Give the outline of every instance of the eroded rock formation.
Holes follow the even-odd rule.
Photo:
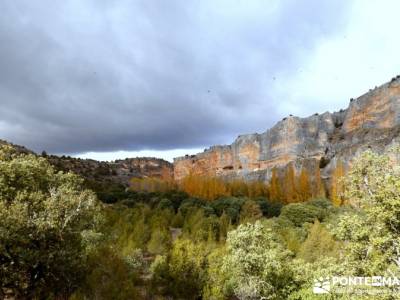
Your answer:
[[[174,178],[179,181],[190,173],[198,175],[214,175],[229,178],[243,178],[247,180],[269,180],[273,167],[283,168],[289,163],[293,162],[298,170],[303,166],[310,169],[320,167],[322,173],[327,180],[339,158],[348,166],[355,155],[369,148],[379,152],[386,151],[390,145],[398,140],[400,133],[400,75],[387,83],[370,91],[356,99],[351,99],[348,109],[333,113],[316,114],[306,118],[290,116],[280,121],[272,128],[261,134],[248,134],[239,136],[231,145],[219,146],[214,146],[196,155],[181,157],[174,159]]]

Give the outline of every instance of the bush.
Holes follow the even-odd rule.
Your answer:
[[[151,238],[148,243],[147,246],[148,251],[153,254],[162,254],[168,251],[171,245],[171,234],[168,228],[162,227],[162,228],[154,230],[151,235]]]
[[[282,207],[282,204],[281,204],[277,202],[272,202],[267,199],[263,197],[259,197],[255,199],[255,200],[259,206],[262,212],[264,217],[268,218],[277,217],[280,215]]]
[[[240,225],[236,230],[229,232],[227,242],[227,254],[223,259],[223,264],[222,268],[228,279],[225,284],[228,297],[233,295],[240,299],[286,299],[289,294],[293,282],[292,273],[287,262],[291,254],[280,244],[278,239],[271,229],[263,225],[258,221],[254,224]]]
[[[240,222],[242,223],[249,222],[253,222],[261,218],[263,214],[259,206],[256,201],[250,200],[246,200],[242,206],[241,208],[240,215]]]
[[[188,212],[192,211],[193,209],[197,209],[202,207],[206,205],[206,203],[202,200],[198,198],[187,198],[189,199],[185,199],[181,204],[179,208],[179,210],[184,217],[188,214]]]
[[[138,292],[134,285],[138,283],[139,274],[135,264],[135,266],[133,266],[129,258],[127,259],[122,257],[114,250],[108,247],[104,247],[99,249],[89,260],[89,269],[82,287],[77,294],[80,298],[87,299],[120,299],[124,300],[135,299],[139,299]]]
[[[339,243],[334,240],[332,236],[329,232],[320,222],[316,220],[309,230],[307,238],[300,248],[298,257],[303,259],[308,262],[312,263],[324,257],[338,257],[338,247]]]
[[[171,279],[171,287],[172,295],[179,299],[200,299],[206,278],[206,270],[205,268],[208,251],[202,243],[195,243],[189,240],[177,240],[175,243],[170,255],[169,264],[169,275]]]
[[[291,221],[294,226],[301,226],[306,223],[313,223],[315,219],[321,220],[322,221],[325,215],[324,209],[305,203],[293,203],[283,207],[279,218],[285,218]]]
[[[175,211],[174,205],[173,205],[172,201],[166,198],[164,198],[158,203],[157,208],[160,209],[168,209],[174,211]]]
[[[221,216],[224,212],[228,215],[229,215],[230,219],[235,223],[239,220],[240,212],[242,206],[245,201],[245,200],[241,198],[229,197],[225,197],[216,200],[211,203],[211,207],[213,208],[217,215],[217,216]]]

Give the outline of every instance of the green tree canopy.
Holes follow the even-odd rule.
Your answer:
[[[0,293],[11,290],[16,298],[45,298],[51,296],[68,295],[76,288],[83,275],[86,256],[84,238],[93,237],[90,233],[97,221],[98,209],[97,200],[92,191],[82,189],[82,179],[73,174],[57,173],[45,158],[16,153],[11,147],[0,148]]]

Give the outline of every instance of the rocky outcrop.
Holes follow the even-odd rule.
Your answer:
[[[141,178],[148,177],[159,178],[165,180],[173,180],[173,164],[162,159],[150,157],[128,158],[111,162],[106,162],[89,159],[83,159],[66,156],[47,155],[44,151],[42,155],[59,171],[69,172],[70,171],[81,176],[85,179],[89,181],[112,183],[120,185],[128,186],[130,178]],[[36,153],[22,146],[13,144],[3,140],[0,140],[0,147],[4,145],[12,146],[19,153],[38,155]]]
[[[227,178],[243,178],[247,180],[269,180],[273,168],[283,168],[292,161],[298,170],[303,166],[310,168],[321,167],[320,173],[328,178],[340,158],[347,166],[356,154],[367,149],[372,149],[378,152],[383,152],[400,137],[400,75],[387,83],[370,91],[356,99],[351,99],[347,109],[332,113],[315,114],[306,118],[291,116],[285,118],[264,133],[241,135],[230,145],[220,146],[214,146],[196,155],[181,157],[174,159],[174,178],[179,181],[190,173],[198,175],[219,176]]]
[[[140,178],[149,177],[158,178],[166,180],[173,180],[173,165],[167,161],[157,158],[144,157],[138,158],[129,158],[122,160],[118,160],[111,162],[105,162],[88,159],[84,159],[61,156],[61,157],[52,155],[47,157],[51,164],[55,166],[58,169],[64,171],[71,171],[89,180],[106,181],[110,181],[128,186],[130,178]]]

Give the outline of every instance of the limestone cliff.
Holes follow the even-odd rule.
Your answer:
[[[302,165],[308,168],[321,167],[321,173],[327,179],[339,158],[348,165],[356,154],[369,148],[379,152],[384,151],[400,137],[400,75],[387,83],[374,89],[356,99],[351,99],[349,107],[345,110],[333,113],[315,114],[306,118],[290,116],[278,122],[275,126],[263,133],[248,134],[239,136],[231,145],[219,146],[214,146],[196,155],[181,157],[174,159],[174,176],[176,180],[180,180],[190,173],[201,175],[214,175],[229,178],[243,178],[249,180],[269,180],[273,167],[283,168],[292,161],[299,170]]]

